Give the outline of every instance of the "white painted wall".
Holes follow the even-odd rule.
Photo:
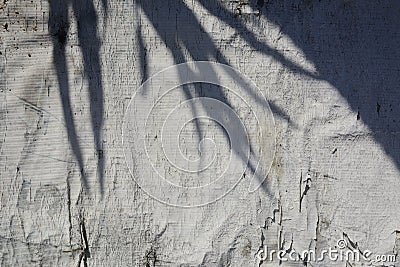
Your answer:
[[[68,127],[63,112],[52,41],[48,31],[49,1],[10,0],[0,4],[0,20],[3,28],[0,34],[0,117],[0,266],[83,266],[86,259],[88,266],[258,266],[257,253],[264,245],[270,249],[321,250],[336,246],[337,240],[344,239],[351,248],[353,242],[362,251],[369,250],[375,254],[397,254],[399,222],[399,147],[398,128],[399,99],[397,94],[399,62],[397,23],[398,4],[355,1],[307,2],[271,1],[260,7],[262,14],[249,4],[223,0],[221,5],[238,16],[229,16],[211,2],[185,1],[109,1],[107,15],[100,1],[93,1],[98,20],[95,26],[88,0],[69,7],[70,24],[65,49],[71,105],[88,188],[82,186],[80,168],[68,137]],[[205,60],[228,64],[252,80],[266,97],[274,115],[276,135],[276,149],[271,169],[263,185],[255,192],[249,193],[246,178],[223,198],[202,207],[182,208],[163,204],[144,192],[135,181],[142,177],[132,177],[124,157],[124,149],[131,149],[131,143],[122,143],[123,116],[133,96],[144,80],[167,67],[192,60]],[[103,94],[102,147],[104,159],[104,193],[100,191],[98,167],[100,152],[96,149],[91,119],[89,77],[100,87],[100,76]],[[95,69],[95,40],[83,48],[80,38],[97,35],[89,30],[97,25],[101,75]],[[164,114],[186,98],[178,91],[158,107]],[[185,148],[196,153],[197,133],[192,124],[186,133]],[[220,153],[228,148],[218,127],[208,127],[207,134],[216,138]],[[133,155],[134,176],[148,169],[145,155]],[[309,266],[358,266],[362,264],[326,260]],[[222,161],[212,166],[208,173],[219,172],[227,164]],[[267,147],[274,141],[270,138],[255,140],[259,147]],[[196,201],[201,195],[182,195],[180,201]],[[133,127],[126,140],[141,140]],[[275,259],[260,266],[277,266],[279,261]],[[300,266],[304,263],[282,262],[282,266]],[[167,197],[176,195],[161,188]],[[76,17],[80,18],[83,28],[78,27]],[[259,163],[267,169],[270,161]],[[146,92],[154,98],[155,90]],[[84,53],[88,53],[85,70]],[[155,122],[148,120],[149,130]],[[249,96],[248,103],[257,103]]]

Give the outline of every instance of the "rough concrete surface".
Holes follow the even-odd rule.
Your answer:
[[[0,266],[366,266],[399,266],[397,255],[400,243],[400,174],[400,48],[400,5],[398,1],[338,0],[334,1],[220,0],[0,0]],[[232,172],[238,184],[222,198],[197,207],[170,206],[176,202],[194,204],[210,198],[207,194],[176,194],[164,187],[147,171],[151,160],[155,160],[166,176],[183,186],[204,182],[188,179],[162,158],[160,147],[149,148],[149,157],[130,149],[143,138],[156,146],[156,129],[165,121],[156,119],[188,99],[207,96],[228,103],[243,121],[254,153],[274,144],[273,157],[260,161],[260,168],[268,173],[262,185],[253,193],[248,190],[249,174]],[[141,92],[144,99],[155,98],[164,82],[155,83],[157,89],[138,89],[148,78],[167,67],[190,61],[209,61],[229,65],[255,83],[270,105],[264,107],[273,115],[274,129],[261,127],[263,138],[252,130],[257,124],[251,117],[251,106],[259,105],[255,96],[248,93],[247,106],[226,90],[213,86],[183,86],[159,102],[152,117],[145,117],[138,100],[128,121],[125,116],[135,92]],[[229,158],[223,154],[236,146],[235,140],[228,142],[225,134],[215,122],[203,121],[186,126],[178,125],[178,112],[176,133],[168,127],[171,137],[179,136],[180,148],[195,158],[203,156],[197,145],[202,138],[215,138],[217,160],[209,166],[207,179],[225,168]],[[321,261],[307,262],[307,258],[295,261],[259,259],[260,251],[273,250],[295,251],[337,249],[339,240],[345,241],[345,251],[371,251],[371,260],[377,255],[396,255],[395,262],[330,260],[327,256]],[[189,105],[179,110],[182,118],[195,117],[196,112],[209,116],[211,108],[203,104],[194,108]],[[148,181],[167,201],[161,202],[145,192],[139,181]],[[122,132],[127,122],[130,129],[124,143]],[[146,118],[146,128],[137,128],[136,122]],[[223,193],[227,190],[222,182],[216,190]],[[124,150],[132,151],[127,161]],[[165,77],[166,85],[172,77]]]

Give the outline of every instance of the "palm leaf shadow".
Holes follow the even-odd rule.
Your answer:
[[[103,105],[103,88],[101,72],[100,55],[100,41],[97,35],[97,16],[94,4],[92,0],[50,0],[49,20],[48,24],[53,43],[53,60],[56,71],[62,104],[64,119],[66,124],[68,137],[73,153],[77,161],[81,174],[81,179],[85,188],[89,188],[86,175],[84,168],[83,157],[76,130],[74,118],[72,111],[68,71],[66,57],[66,47],[70,25],[68,14],[69,7],[72,7],[78,28],[78,38],[83,58],[84,68],[84,76],[88,83],[90,106],[91,122],[95,145],[97,152],[97,170],[101,193],[103,196],[104,160],[102,145]],[[105,11],[106,17],[108,11],[107,4],[107,0],[102,0],[102,4]]]
[[[280,26],[282,32],[291,38],[295,45],[301,49],[307,58],[314,64],[321,79],[331,84],[345,99],[355,114],[354,123],[360,119],[369,129],[373,138],[382,148],[400,171],[400,144],[399,140],[400,126],[400,51],[398,47],[400,40],[399,27],[400,1],[386,1],[382,2],[357,0],[351,1],[329,1],[322,3],[315,1],[269,1],[249,2],[253,9],[259,9],[260,15],[264,16],[270,21]]]
[[[195,61],[202,61],[215,60],[223,64],[230,65],[228,61],[216,46],[211,38],[205,31],[193,12],[186,5],[183,1],[146,1],[137,1],[138,6],[150,21],[165,45],[172,54],[176,64],[185,62],[184,51],[187,51],[191,59]],[[220,101],[231,107],[231,105],[220,87],[213,90],[203,90],[200,84],[194,82],[195,94],[190,90],[188,85],[183,85],[183,91],[187,99],[198,97],[200,92],[202,97],[209,97]],[[245,147],[239,147],[237,152],[244,161],[248,162],[248,169],[252,174],[256,174],[257,164],[248,160]],[[145,49],[141,54],[140,59],[142,74],[142,80],[146,79],[148,74],[146,59]],[[283,110],[272,103],[270,103],[272,111],[279,116],[286,118],[290,118]],[[314,75],[303,70],[299,70],[301,68],[286,60],[285,62],[290,68],[298,70],[306,75],[311,76]],[[282,55],[263,44],[266,53],[272,54],[276,57],[282,58]],[[137,37],[139,45],[144,47],[139,24]],[[199,140],[202,140],[202,130],[196,119],[196,127]],[[254,92],[250,92],[258,103],[264,103],[264,100],[259,98]],[[197,115],[196,107],[192,106],[192,113],[195,118]],[[254,156],[254,148],[250,147],[251,156]],[[261,182],[265,177],[257,177]],[[216,72],[210,73],[216,78]],[[224,131],[227,141],[228,137]],[[251,88],[247,85],[246,88]],[[269,192],[266,186],[266,191]],[[173,9],[170,7],[177,7]]]

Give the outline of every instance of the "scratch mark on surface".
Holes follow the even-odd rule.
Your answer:
[[[310,183],[311,181],[311,177],[308,173],[306,181],[303,182],[303,179],[302,174],[301,172],[300,179],[300,195],[299,212],[303,211],[302,210],[302,202],[304,198],[307,194],[310,188],[309,182]],[[302,184],[304,183],[306,184],[304,189],[302,192]]]

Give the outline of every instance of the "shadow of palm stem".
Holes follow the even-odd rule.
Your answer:
[[[81,174],[81,179],[85,188],[89,189],[87,178],[84,168],[83,157],[77,133],[72,109],[69,82],[67,62],[65,52],[70,24],[69,22],[68,11],[71,5],[78,28],[78,39],[83,58],[84,68],[84,78],[87,80],[89,93],[91,121],[95,146],[97,153],[97,170],[100,187],[101,195],[103,195],[104,188],[104,158],[102,146],[103,105],[103,87],[101,74],[100,51],[100,41],[97,35],[97,14],[92,0],[50,0],[49,20],[48,23],[49,27],[49,31],[53,41],[53,58],[56,71],[62,104],[64,117],[66,124],[68,137],[73,153],[76,158]],[[106,14],[108,9],[106,0],[101,0]]]

